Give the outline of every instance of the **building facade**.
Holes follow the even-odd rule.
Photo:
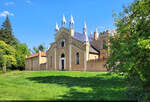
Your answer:
[[[27,57],[26,56],[25,63],[25,70],[46,70],[46,59],[47,61],[46,57],[46,53],[44,52],[39,51],[39,53],[36,53]]]
[[[97,27],[94,33],[90,32],[90,36],[88,36],[87,31],[86,23],[84,23],[83,28],[83,33],[76,32],[73,27],[74,23],[73,17],[71,15],[70,23],[69,21],[70,27],[68,28],[65,27],[66,21],[65,17],[63,16],[61,29],[59,29],[57,23],[56,25],[55,31],[56,31],[54,38],[55,36],[55,42],[54,42],[50,44],[50,48],[46,51],[46,59],[44,63],[46,63],[44,68],[37,67],[39,71],[40,70],[44,69],[47,70],[59,70],[78,71],[107,71],[104,65],[108,57],[108,48],[105,48],[105,45],[109,44],[108,38],[114,34],[115,34],[115,31],[112,31],[108,30],[103,32],[99,34],[97,30]],[[31,68],[25,68],[28,69],[33,69]],[[29,59],[26,59],[26,63],[27,61]],[[36,65],[39,66],[41,65]]]

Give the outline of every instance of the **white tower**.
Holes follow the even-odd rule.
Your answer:
[[[84,23],[83,32],[83,33],[85,36],[85,42],[89,42],[87,32],[87,28],[86,23]]]
[[[70,32],[72,37],[74,37],[74,28],[73,30],[74,20],[72,15],[71,14],[70,23]]]
[[[86,71],[87,67],[87,63],[89,55],[89,48],[90,46],[88,37],[87,32],[87,27],[85,22],[83,28],[83,33],[85,36],[84,42],[85,46],[84,59],[85,59],[84,62],[84,71]]]

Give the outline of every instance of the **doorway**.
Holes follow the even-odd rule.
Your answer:
[[[60,70],[62,70],[62,72],[65,68],[65,56],[66,55],[62,54],[60,60]]]

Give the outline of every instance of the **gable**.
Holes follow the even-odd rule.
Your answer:
[[[66,40],[68,36],[71,36],[69,30],[63,27],[55,34],[55,41],[59,40],[63,38],[64,39],[65,38]]]

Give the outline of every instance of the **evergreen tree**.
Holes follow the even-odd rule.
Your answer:
[[[9,20],[8,16],[7,16],[5,21],[3,22],[2,27],[0,30],[0,40],[1,40],[10,45],[16,45],[18,42],[16,38],[14,36],[12,32],[11,24]]]
[[[12,29],[10,21],[8,17],[9,16],[7,16],[5,21],[3,22],[2,27],[8,31],[8,32],[12,33]]]

